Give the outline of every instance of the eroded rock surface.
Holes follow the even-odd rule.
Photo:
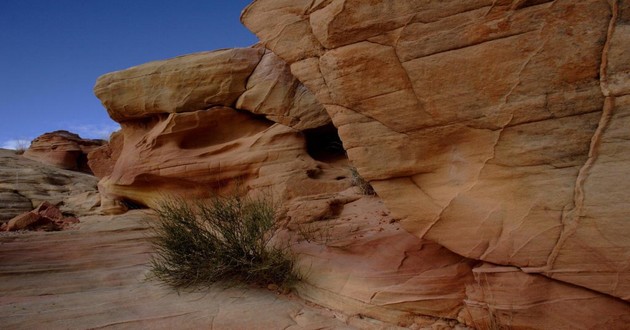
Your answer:
[[[99,147],[94,149],[87,154],[88,161],[88,165],[94,175],[100,179],[111,174],[113,171],[115,164],[121,153],[124,141],[124,136],[120,130],[111,134],[108,142]]]
[[[466,298],[466,284],[472,282],[473,278],[471,270],[476,261],[459,256],[435,243],[420,239],[402,229],[397,219],[393,217],[377,196],[358,195],[358,188],[353,188],[336,194],[324,196],[307,196],[293,202],[288,213],[289,223],[287,232],[295,238],[291,248],[298,254],[298,268],[305,275],[298,290],[302,297],[348,314],[361,314],[406,327],[428,327],[442,319],[456,319],[462,299]]]
[[[465,257],[494,264],[496,268],[473,268],[474,279],[488,281],[468,289],[460,304],[460,320],[479,326],[497,321],[486,316],[497,310],[512,310],[496,317],[501,324],[529,327],[573,324],[568,312],[585,303],[602,312],[605,320],[595,316],[580,318],[578,327],[624,326],[628,323],[630,292],[630,224],[630,180],[627,156],[630,146],[627,119],[630,112],[630,56],[628,52],[630,3],[626,1],[411,1],[307,0],[290,1],[256,0],[243,12],[242,22],[259,37],[264,45],[290,64],[291,72],[310,89],[330,115],[351,161],[373,186],[407,231]],[[509,292],[501,291],[506,282],[514,286]],[[518,306],[506,307],[503,303],[518,300]],[[539,308],[540,304],[554,304],[554,308]]]
[[[32,141],[30,147],[24,152],[24,157],[57,167],[64,169],[91,173],[87,158],[88,153],[104,144],[104,140],[82,139],[79,135],[66,131],[61,130],[43,134]]]
[[[54,205],[58,205],[61,211],[78,216],[96,212],[100,204],[100,197],[97,190],[98,179],[91,175],[74,171],[66,170],[36,161],[30,160],[18,155],[12,150],[0,149],[0,222],[5,222],[18,215],[32,210],[45,201]]]
[[[112,140],[113,144],[98,150],[89,156],[100,178],[100,190],[103,195],[103,209],[107,212],[119,212],[129,205],[156,207],[158,202],[168,194],[202,197],[239,185],[261,189],[270,189],[286,198],[292,198],[285,186],[290,182],[296,186],[308,179],[307,170],[323,166],[309,156],[302,130],[317,129],[330,124],[330,118],[316,98],[292,75],[286,63],[264,48],[240,48],[193,54],[146,64],[105,75],[98,80],[94,90],[113,119],[121,122],[122,130]],[[348,187],[348,182],[337,182],[333,181],[329,184]]]

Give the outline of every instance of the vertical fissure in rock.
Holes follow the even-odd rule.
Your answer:
[[[587,160],[578,172],[574,189],[573,208],[563,213],[562,220],[562,224],[563,228],[559,238],[549,256],[544,271],[548,271],[552,269],[556,259],[562,247],[567,239],[574,234],[578,227],[584,203],[585,194],[584,187],[585,183],[589,176],[592,168],[597,160],[602,137],[610,123],[612,117],[615,104],[615,100],[608,88],[607,66],[608,62],[608,53],[612,36],[613,35],[618,15],[618,1],[614,0],[610,3],[611,9],[611,18],[608,25],[606,42],[603,46],[600,67],[600,87],[605,98],[600,119],[597,127],[591,139]]]

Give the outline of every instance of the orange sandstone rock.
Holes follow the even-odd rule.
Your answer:
[[[602,320],[582,323],[584,327],[626,326],[627,320],[616,317],[629,309],[630,292],[630,226],[626,220],[630,210],[630,180],[627,155],[630,150],[630,135],[626,123],[630,109],[629,53],[625,51],[630,32],[627,23],[630,11],[626,1],[430,1],[285,1],[257,0],[244,11],[240,20],[259,37],[264,45],[289,63],[292,73],[308,87],[329,112],[352,162],[376,190],[407,231],[420,238],[428,239],[462,256],[512,268],[508,282],[517,287],[505,294],[504,302],[521,295],[523,303],[553,304],[554,309],[515,306],[519,327],[549,327],[575,324],[567,314],[586,296],[593,309],[608,313]],[[487,312],[496,309],[491,294],[507,283],[496,280],[484,284],[474,299],[480,301],[472,316],[459,316],[473,326],[479,320],[480,308]],[[509,324],[502,315],[500,324]],[[531,292],[526,287],[535,282]]]
[[[303,131],[317,129],[330,124],[330,118],[316,98],[291,74],[287,64],[272,53],[262,48],[243,48],[193,54],[146,64],[105,75],[98,79],[94,90],[113,119],[121,123],[122,130],[113,137],[110,146],[101,148],[90,155],[91,163],[101,180],[98,186],[103,197],[102,206],[105,212],[119,212],[129,207],[145,206],[156,207],[161,199],[172,194],[193,197],[203,197],[230,189],[237,185],[260,189],[271,189],[280,199],[289,198],[302,188],[299,183],[309,179],[306,171],[321,165],[309,155]],[[331,185],[347,187],[349,183],[332,181]],[[289,185],[294,185],[297,189],[285,189]]]

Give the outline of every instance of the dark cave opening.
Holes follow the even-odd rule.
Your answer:
[[[347,155],[337,131],[337,128],[332,123],[317,128],[309,129],[303,131],[306,142],[306,148],[309,155],[314,159],[319,161],[328,163],[347,159]]]
[[[126,198],[124,199],[119,200],[120,205],[121,204],[128,210],[143,209],[147,209],[148,207],[142,203],[129,199]]]

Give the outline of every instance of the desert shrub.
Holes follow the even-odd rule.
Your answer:
[[[28,148],[30,144],[30,143],[28,140],[20,139],[16,141],[15,146],[15,154],[20,155],[24,154],[25,152]]]
[[[287,247],[278,247],[270,244],[270,239],[275,228],[275,209],[272,203],[264,199],[252,199],[235,195],[227,197],[217,197],[205,202],[190,203],[182,199],[166,199],[158,209],[159,221],[153,241],[157,251],[151,261],[152,273],[159,279],[174,287],[189,287],[195,285],[207,285],[218,282],[227,283],[239,282],[263,285],[275,284],[285,288],[298,279],[294,269],[294,259]]]
[[[367,195],[376,195],[376,193],[372,186],[359,174],[356,168],[352,167],[350,168],[351,180],[352,185],[357,186],[362,194]]]

